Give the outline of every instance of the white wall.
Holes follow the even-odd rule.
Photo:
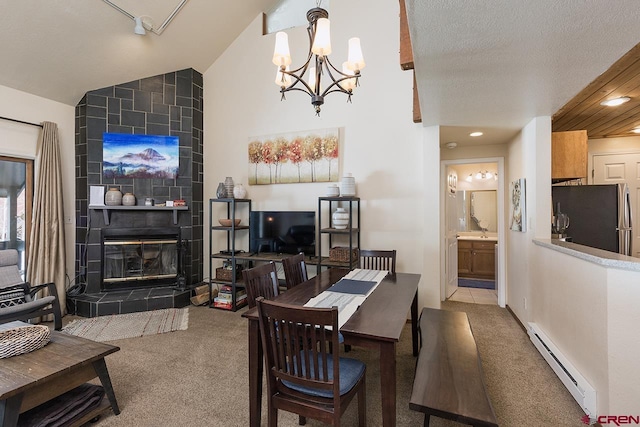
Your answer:
[[[506,157],[508,145],[506,144],[489,144],[485,145],[478,145],[458,146],[454,149],[441,149],[441,160],[473,159],[478,158]]]
[[[55,122],[58,126],[62,171],[65,223],[66,255],[67,273],[72,279],[74,274],[75,248],[75,149],[74,145],[75,137],[75,114],[74,107],[6,87],[0,85],[0,115],[6,117],[34,123],[40,123],[46,121]],[[37,140],[41,129],[37,127],[0,120],[0,155],[31,159],[35,159]]]
[[[440,307],[442,288],[441,283],[441,269],[444,269],[444,256],[443,249],[447,247],[442,240],[445,228],[445,221],[441,214],[440,205],[444,203],[444,193],[441,189],[440,183],[441,175],[439,158],[440,154],[439,144],[440,136],[440,130],[439,126],[424,127],[423,136],[424,150],[423,154],[424,170],[424,193],[421,199],[415,202],[421,202],[424,210],[423,223],[424,231],[422,237],[423,242],[422,261],[422,279],[419,291],[419,308],[425,306],[436,308]],[[416,233],[413,239],[417,240],[420,235]]]
[[[608,364],[609,398],[608,414],[638,414],[638,403],[640,399],[640,369],[638,369],[638,354],[640,354],[640,335],[637,331],[637,327],[640,323],[640,285],[640,274],[636,272],[610,269],[607,276],[607,297],[608,307],[607,314],[608,318],[606,335]],[[590,347],[602,347],[602,342],[596,342]],[[604,351],[598,348],[598,352]]]
[[[507,222],[507,304],[524,325],[530,320],[530,311],[533,303],[530,277],[532,273],[533,237],[550,237],[551,188],[550,177],[551,117],[537,117],[527,124],[522,130],[508,145],[508,164],[506,178],[506,201],[505,205]],[[520,178],[525,178],[526,208],[526,233],[509,230],[511,219],[510,183]]]
[[[215,196],[216,185],[230,175],[235,182],[244,184],[252,201],[254,210],[317,210],[317,197],[324,195],[327,183],[287,184],[248,186],[247,144],[250,137],[292,131],[339,127],[341,131],[341,173],[350,172],[356,177],[357,194],[361,199],[362,220],[361,246],[369,248],[394,248],[398,250],[398,271],[422,273],[422,233],[425,220],[437,220],[437,196],[430,203],[429,213],[423,210],[425,167],[437,174],[431,182],[437,190],[439,154],[426,165],[422,126],[412,123],[412,73],[401,71],[399,64],[399,4],[392,2],[374,3],[359,0],[347,2],[332,2],[330,13],[333,51],[330,59],[339,64],[346,60],[347,38],[360,36],[367,66],[362,70],[361,87],[357,87],[351,105],[342,94],[327,95],[320,117],[316,117],[308,96],[300,92],[287,93],[286,100],[281,102],[279,90],[274,81],[277,67],[271,63],[275,35],[261,36],[262,17],[258,16],[204,75],[205,109],[205,199]],[[294,66],[306,58],[308,39],[305,28],[296,28],[288,31]],[[355,19],[363,10],[367,10],[367,19]],[[439,150],[436,142],[429,150]]]
[[[640,151],[640,136],[631,136],[627,137],[610,138],[596,139],[588,139],[588,152],[590,158],[593,154],[616,153],[635,152]]]
[[[609,381],[607,371],[607,335],[608,331],[607,310],[607,270],[602,267],[559,252],[536,246],[533,254],[535,259],[531,277],[533,302],[531,318],[546,334],[565,356],[598,392],[597,401],[598,413],[602,415],[608,406]]]

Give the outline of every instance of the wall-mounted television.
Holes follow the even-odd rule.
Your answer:
[[[302,252],[309,256],[315,256],[315,211],[252,211],[250,215],[250,237],[249,250],[253,253],[262,253],[266,252],[275,253],[295,254]]]

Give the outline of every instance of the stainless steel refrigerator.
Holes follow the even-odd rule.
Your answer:
[[[609,185],[553,186],[552,193],[554,216],[559,211],[569,216],[569,225],[566,231],[567,236],[575,243],[632,256],[632,217],[628,186],[624,184],[613,184]]]

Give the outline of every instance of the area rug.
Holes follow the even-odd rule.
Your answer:
[[[97,341],[109,341],[158,334],[180,330],[186,330],[188,326],[188,307],[179,309],[174,308],[107,316],[101,316],[75,320],[64,327],[62,331],[68,334]]]
[[[461,287],[473,288],[488,289],[495,289],[495,281],[490,280],[486,280],[468,279],[458,278],[458,286]]]

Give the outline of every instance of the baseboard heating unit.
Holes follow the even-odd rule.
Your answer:
[[[562,354],[541,329],[535,323],[529,322],[528,333],[532,342],[574,398],[583,409],[588,416],[596,416],[596,391],[567,359]]]

